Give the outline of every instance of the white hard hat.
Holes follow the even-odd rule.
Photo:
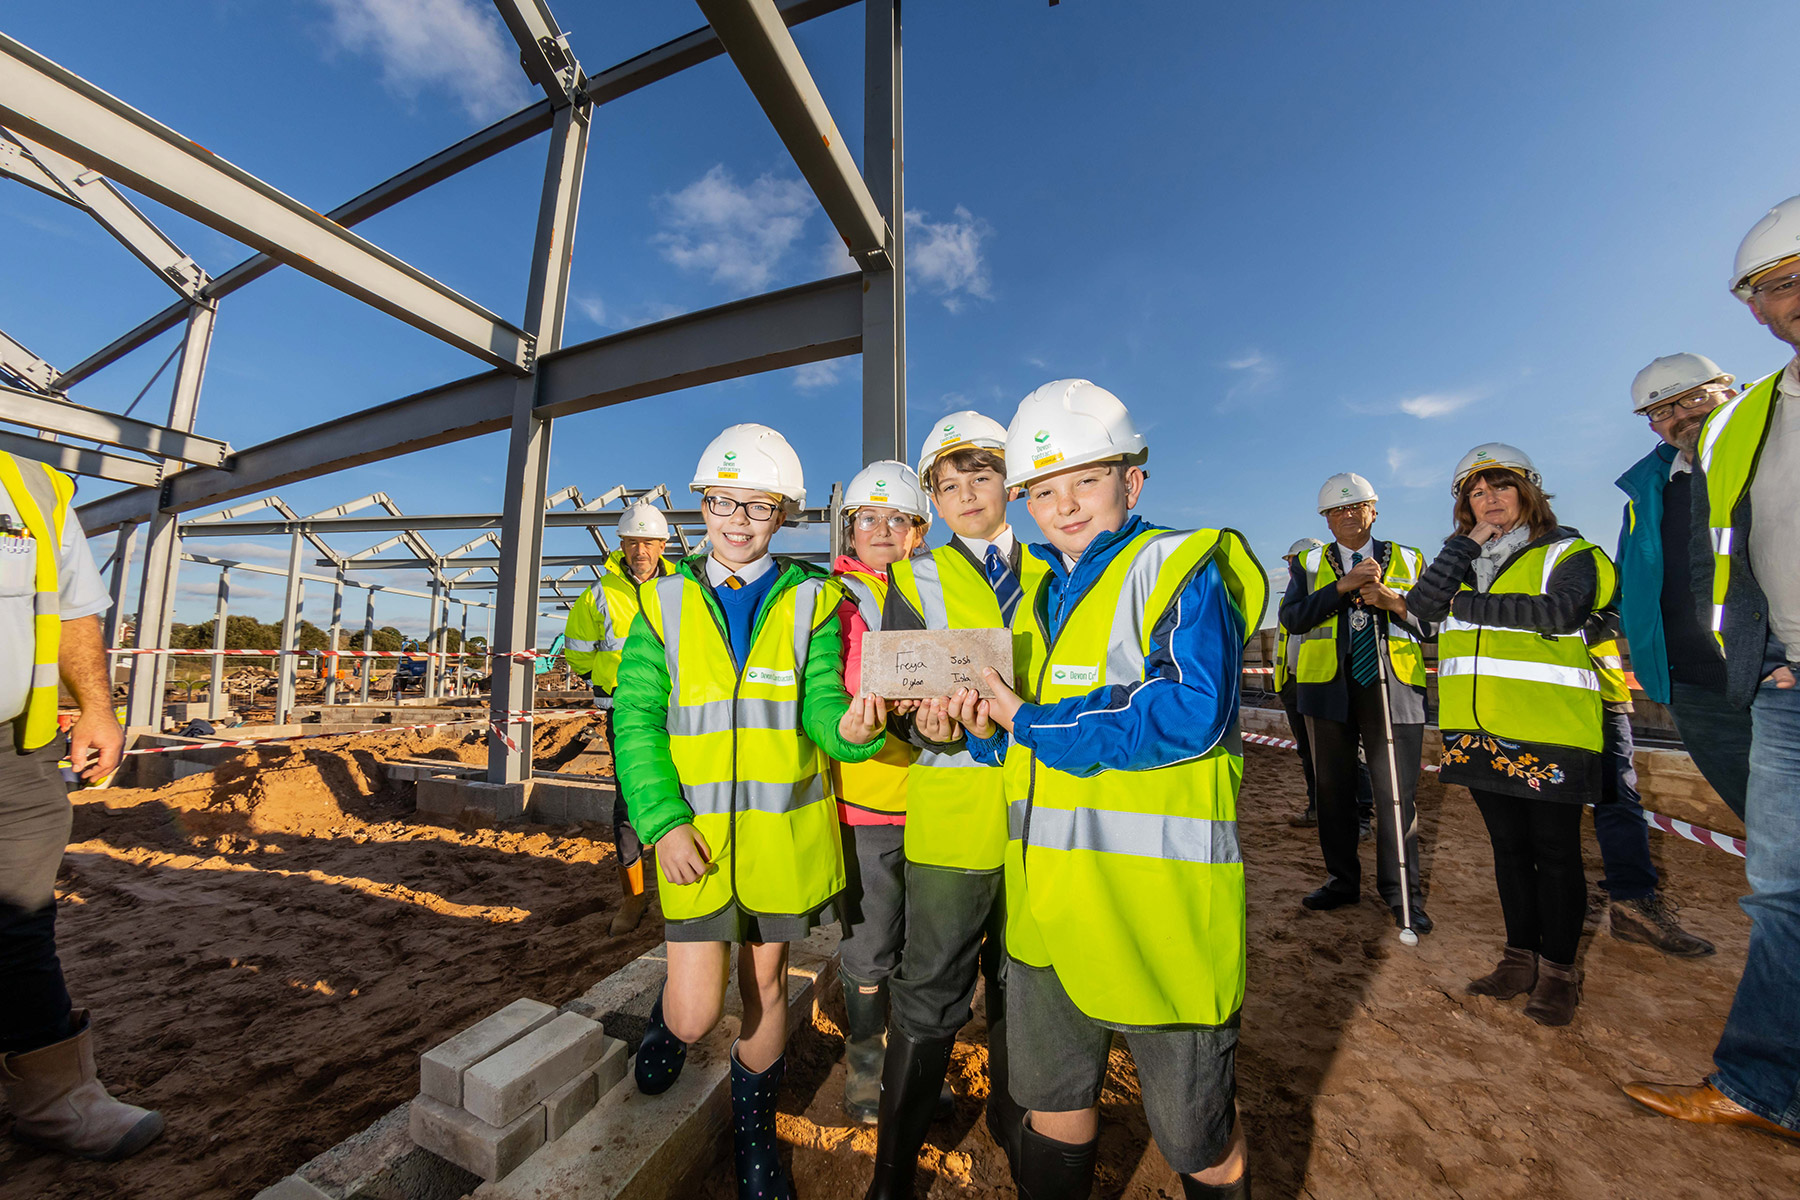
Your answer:
[[[622,516],[617,528],[617,535],[622,538],[641,538],[665,541],[669,536],[667,521],[661,510],[653,504],[640,500],[631,505]]]
[[[1708,383],[1720,381],[1730,385],[1734,377],[1724,371],[1712,360],[1706,356],[1688,353],[1681,353],[1656,358],[1636,375],[1631,386],[1633,413],[1641,413],[1659,403]]]
[[[781,434],[765,425],[745,423],[728,427],[710,442],[700,457],[690,489],[697,492],[716,486],[764,491],[785,498],[797,506],[804,505],[805,491],[801,464],[796,454]]]
[[[1467,478],[1476,473],[1493,469],[1511,469],[1524,477],[1535,487],[1542,487],[1542,478],[1531,459],[1521,450],[1508,444],[1495,442],[1480,445],[1469,451],[1459,460],[1453,477],[1452,496],[1460,498],[1462,485]]]
[[[1320,548],[1324,544],[1320,539],[1309,537],[1296,540],[1284,554],[1284,558],[1293,557],[1314,549]]]
[[[965,448],[986,448],[1004,452],[1007,431],[995,420],[972,410],[963,410],[945,415],[927,436],[921,449],[916,476],[922,481],[938,457],[947,452]]]
[[[1332,509],[1359,503],[1377,501],[1379,497],[1373,487],[1367,479],[1353,472],[1342,472],[1332,476],[1322,486],[1318,495],[1318,511],[1322,514]]]
[[[1751,298],[1750,280],[1765,270],[1786,260],[1800,255],[1800,195],[1782,201],[1769,211],[1747,234],[1738,248],[1731,285],[1733,292],[1741,299],[1747,301]]]
[[[1006,432],[1007,487],[1021,486],[1031,480],[1075,466],[1123,457],[1130,465],[1141,465],[1149,457],[1146,445],[1122,402],[1112,393],[1084,379],[1065,379],[1043,385],[1022,400]]]
[[[861,507],[873,505],[885,506],[924,520],[928,529],[932,513],[916,474],[903,463],[893,460],[879,460],[868,465],[851,479],[845,490],[842,507],[846,515]]]

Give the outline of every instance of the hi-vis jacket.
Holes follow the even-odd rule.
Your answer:
[[[970,872],[999,871],[1003,866],[1007,836],[1006,797],[998,772],[985,772],[966,747],[923,747],[909,773],[905,854],[909,863]],[[991,581],[959,539],[889,568],[892,585],[886,614],[887,628],[958,629],[1006,627]],[[1023,551],[1023,544],[1015,539],[1012,567],[1026,593],[1047,568],[1041,559]]]
[[[815,911],[845,886],[837,814],[827,756],[855,763],[875,755],[880,740],[859,746],[845,742],[836,728],[851,702],[843,687],[837,606],[843,595],[839,585],[806,563],[777,557],[778,575],[757,615],[747,661],[735,662],[722,612],[705,578],[705,558],[698,555],[681,560],[675,573],[642,588],[643,610],[627,638],[614,699],[618,775],[634,827],[652,844],[678,825],[691,822],[709,846],[712,868],[697,884],[676,886],[662,876],[660,895],[666,918],[680,920],[709,916],[734,903],[759,915],[804,915]]]
[[[571,608],[565,628],[564,657],[573,672],[588,679],[593,686],[610,693],[616,686],[619,663],[627,636],[641,606],[639,596],[642,586],[634,581],[625,567],[623,551],[615,551],[606,558],[601,579],[586,589]],[[666,577],[672,569],[667,559],[659,559],[654,578]]]
[[[1289,582],[1279,612],[1282,631],[1298,640],[1288,667],[1298,687],[1297,706],[1303,714],[1337,720],[1348,720],[1349,615],[1355,611],[1351,596],[1339,596],[1334,587],[1342,575],[1335,542],[1297,555],[1289,573]],[[1431,636],[1430,625],[1369,607],[1367,614],[1387,634],[1390,682],[1388,696],[1396,723],[1423,723],[1426,678],[1421,641]],[[1382,582],[1403,595],[1417,582],[1425,564],[1423,554],[1415,548],[1371,539],[1363,553],[1383,564]]]
[[[1074,1003],[1089,1017],[1114,1027],[1220,1026],[1235,1018],[1245,991],[1245,891],[1235,818],[1242,759],[1235,714],[1243,644],[1267,603],[1267,578],[1240,535],[1230,530],[1170,531],[1133,519],[1123,530],[1095,539],[1071,573],[1055,558],[1027,591],[1015,615],[1015,682],[1024,699],[1011,736],[970,743],[977,756],[988,760],[1003,747],[1010,827],[1006,863],[1008,953],[1026,967],[1052,968]],[[1070,735],[1064,727],[1088,723],[1135,721],[1138,737]]]
[[[74,490],[73,480],[48,465],[18,458],[0,450],[0,483],[23,522],[27,534],[35,543],[32,558],[33,634],[31,685],[17,740],[19,750],[36,750],[48,744],[57,734],[57,706],[61,626],[60,566],[60,535]]]
[[[891,733],[884,734],[881,750],[872,758],[860,763],[831,763],[839,802],[847,807],[894,818],[908,811],[908,773],[919,752],[904,739]],[[882,630],[882,612],[889,589],[888,577],[869,569],[854,557],[842,556],[837,561],[834,577],[848,592],[864,631]],[[845,642],[850,643],[852,635],[846,631]]]

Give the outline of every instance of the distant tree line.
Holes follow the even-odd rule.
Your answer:
[[[248,616],[229,615],[226,628],[226,649],[280,649],[280,622],[265,623]],[[386,652],[410,651],[429,648],[418,639],[406,637],[396,627],[386,626],[375,630],[371,645],[365,647],[365,633],[360,629],[341,637],[341,648],[359,650],[366,648]],[[209,649],[214,643],[216,619],[192,625],[176,624],[171,626],[170,647],[183,649]],[[320,651],[329,647],[328,631],[302,619],[297,632],[297,647],[304,651]],[[463,648],[460,630],[450,629],[445,634],[446,650],[453,653]],[[485,648],[485,639],[473,636],[469,640],[471,649]]]

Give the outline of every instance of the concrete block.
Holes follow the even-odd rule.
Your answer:
[[[531,785],[529,781],[501,784],[465,779],[435,777],[419,780],[416,790],[416,806],[418,814],[480,824],[513,821],[524,815]]]
[[[409,1130],[416,1144],[490,1181],[503,1179],[545,1143],[545,1112],[541,1104],[532,1106],[504,1127],[491,1126],[466,1112],[421,1095],[412,1102]]]
[[[460,1200],[481,1183],[481,1177],[416,1144],[410,1133],[410,1103],[401,1103],[372,1124],[309,1161],[295,1173],[332,1200]]]
[[[572,1013],[563,1013],[472,1066],[463,1074],[462,1107],[489,1125],[502,1126],[510,1123],[574,1077],[598,1063],[606,1046],[601,1025]]]
[[[539,1001],[521,998],[427,1051],[420,1060],[422,1094],[454,1107],[463,1105],[463,1076],[468,1069],[492,1054],[550,1021],[557,1015],[557,1009]]]
[[[566,777],[559,778],[534,777],[527,804],[527,816],[532,821],[545,824],[612,823],[615,793],[614,784],[607,780],[577,781]]]
[[[255,1200],[333,1200],[329,1195],[298,1176],[288,1176],[256,1194]]]
[[[623,1040],[609,1037],[605,1039],[605,1046],[599,1063],[593,1069],[584,1072],[545,1098],[544,1105],[546,1112],[546,1137],[550,1142],[558,1139],[594,1106],[600,1098],[623,1080],[628,1068],[628,1046]]]

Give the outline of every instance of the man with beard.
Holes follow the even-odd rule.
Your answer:
[[[1733,378],[1706,356],[1684,353],[1657,358],[1637,374],[1632,385],[1633,410],[1645,417],[1662,442],[1615,481],[1627,497],[1617,559],[1620,572],[1619,609],[1637,681],[1648,699],[1667,705],[1696,766],[1735,813],[1744,816],[1751,740],[1750,710],[1727,701],[1725,664],[1701,619],[1690,584],[1694,454],[1708,413],[1734,396]]]

